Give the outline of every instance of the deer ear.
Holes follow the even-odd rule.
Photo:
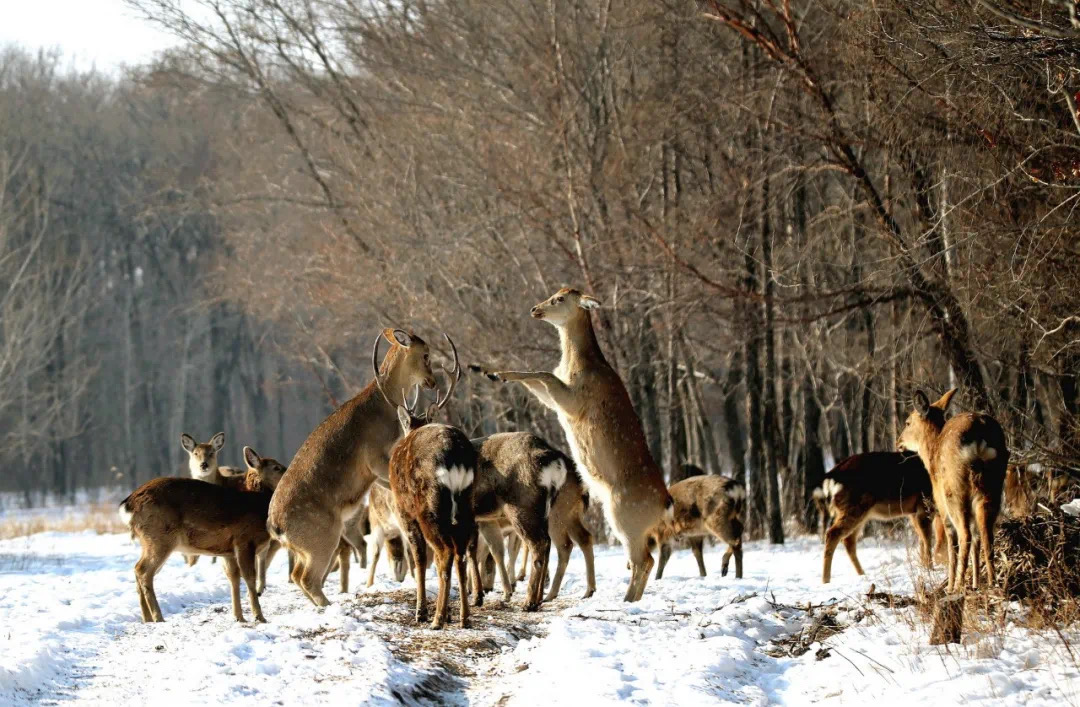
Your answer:
[[[245,446],[243,449],[243,457],[245,462],[249,468],[256,469],[260,468],[261,459],[259,456],[251,447]]]
[[[958,389],[954,388],[946,392],[940,399],[935,402],[932,406],[945,412]]]
[[[219,432],[212,437],[210,441],[211,446],[214,448],[215,452],[220,450],[224,445],[225,441],[225,437],[224,432]]]
[[[914,396],[914,405],[915,409],[920,415],[925,416],[929,410],[929,402],[927,397],[923,391],[917,390]]]
[[[385,337],[390,343],[398,345],[405,348],[409,348],[412,344],[412,337],[405,331],[401,329],[388,329],[383,332]]]
[[[186,433],[181,435],[181,443],[183,448],[189,453],[193,451],[196,445],[195,439]]]
[[[397,409],[398,419],[404,433],[408,433],[411,426],[411,417],[407,410],[402,406],[398,406]]]
[[[583,294],[579,297],[579,307],[586,310],[591,310],[601,306],[601,302],[597,299],[589,295]]]

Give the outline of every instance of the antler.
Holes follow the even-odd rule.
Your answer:
[[[396,408],[397,404],[389,397],[383,385],[383,381],[379,371],[377,358],[380,340],[382,336],[381,332],[375,339],[372,354],[372,363],[374,378],[377,387],[384,399],[392,408]],[[403,402],[405,397],[403,391]]]
[[[444,337],[452,349],[453,359],[453,369],[446,371],[451,377],[451,382],[445,394],[439,397],[435,404],[436,409],[442,409],[452,395],[461,376],[461,369],[456,348],[453,341],[448,335],[444,333]]]
[[[419,393],[419,384],[414,385],[413,398],[411,403],[408,401],[406,393],[404,389],[402,389],[403,406],[411,417],[416,417],[415,410],[418,401]]]

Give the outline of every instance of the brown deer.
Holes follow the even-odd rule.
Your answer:
[[[243,491],[256,492],[263,490],[268,484],[271,491],[276,487],[284,476],[287,469],[280,462],[272,458],[259,456],[251,447],[243,447],[243,456],[246,466],[246,473],[239,478],[243,481]],[[256,557],[257,578],[256,589],[257,593],[260,597],[265,589],[267,568],[281,546],[277,541],[271,539]]]
[[[743,577],[743,554],[742,535],[744,527],[746,496],[745,486],[733,479],[718,475],[700,475],[687,478],[672,485],[668,490],[675,502],[672,516],[658,526],[655,538],[660,547],[656,579],[660,579],[671,554],[671,541],[677,538],[691,539],[691,548],[697,562],[700,576],[705,577],[706,573],[703,557],[703,539],[710,535],[728,544],[722,559],[721,576],[727,576],[730,559],[734,556],[736,579]]]
[[[394,511],[404,529],[413,558],[416,584],[416,622],[424,622],[427,617],[427,602],[425,582],[429,549],[433,551],[439,583],[435,614],[430,627],[441,630],[448,618],[452,566],[456,565],[459,585],[461,627],[467,627],[469,618],[466,560],[471,555],[475,564],[476,522],[473,512],[473,484],[479,464],[476,450],[462,430],[414,416],[407,404],[398,408],[400,424],[405,435],[392,449],[389,465],[389,481],[392,493]]]
[[[523,607],[525,611],[537,611],[543,598],[543,585],[551,543],[548,531],[549,515],[555,497],[565,480],[572,463],[566,456],[535,435],[525,432],[508,432],[473,440],[480,458],[480,466],[474,485],[474,512],[478,521],[496,521],[503,515],[533,555],[534,560]],[[497,523],[482,523],[480,530],[494,557],[507,601],[512,591],[512,583],[505,566],[502,533]],[[482,585],[477,581],[477,606],[482,603]]]
[[[435,378],[431,368],[429,347],[420,337],[399,329],[387,329],[380,334],[391,344],[380,369],[376,368],[379,344],[377,336],[372,353],[374,379],[356,396],[337,409],[310,434],[289,465],[289,472],[274,496],[270,510],[271,535],[296,555],[292,578],[316,606],[327,606],[329,602],[322,589],[347,521],[359,511],[363,498],[376,476],[386,477],[390,450],[401,435],[395,405],[404,402],[404,391],[420,385],[434,389]],[[456,350],[450,338],[446,337],[453,351],[455,373],[458,369]],[[449,391],[439,404],[448,399],[456,382],[454,378]]]
[[[369,493],[368,512],[372,535],[373,555],[370,561],[368,577],[366,586],[370,587],[374,584],[375,572],[382,549],[385,544],[394,578],[398,582],[402,582],[408,570],[407,553],[403,551],[403,533],[393,512],[391,492],[377,483],[371,486]]]
[[[181,435],[181,442],[182,446],[189,456],[188,468],[191,478],[197,479],[218,485],[228,484],[237,489],[242,488],[244,484],[245,469],[218,465],[217,454],[224,447],[225,439],[224,432],[219,432],[212,437],[208,443],[197,443],[193,437],[185,433]]]
[[[948,571],[947,592],[961,592],[967,570],[973,530],[976,536],[990,585],[996,580],[993,559],[993,532],[1000,509],[1009,453],[1002,428],[992,416],[978,413],[960,413],[946,421],[945,413],[956,391],[951,389],[932,405],[921,390],[914,395],[915,409],[909,416],[897,444],[899,451],[916,452],[929,473],[936,508],[948,521]],[[978,567],[973,563],[973,587],[978,588]]]
[[[255,620],[265,622],[256,590],[256,557],[264,551],[270,540],[266,525],[271,494],[278,479],[268,465],[248,476],[249,492],[207,483],[195,479],[170,477],[154,479],[140,487],[121,502],[118,509],[121,518],[141,543],[141,555],[135,566],[136,582],[143,622],[164,621],[154,588],[153,578],[172,552],[179,551],[188,554],[222,556],[231,586],[233,615],[237,621],[245,621],[240,602],[239,577],[245,580]]]
[[[908,517],[920,543],[920,557],[926,567],[932,566],[931,537],[934,514],[933,494],[929,475],[918,455],[895,452],[873,452],[853,455],[843,460],[826,474],[821,487],[814,490],[814,496],[832,517],[824,537],[823,583],[830,583],[833,554],[841,541],[857,573],[865,574],[856,554],[856,543],[860,529],[869,520],[887,520]]]
[[[574,461],[586,481],[591,497],[601,503],[610,526],[627,550],[632,571],[624,601],[638,601],[642,596],[654,563],[648,544],[650,533],[672,507],[672,500],[664,483],[662,473],[650,454],[641,424],[620,376],[607,361],[599,346],[588,311],[601,306],[598,300],[575,289],[564,288],[531,309],[532,316],[555,326],[560,333],[561,359],[554,372],[505,371],[487,374],[495,380],[520,382],[546,406],[556,412],[571,448]]]

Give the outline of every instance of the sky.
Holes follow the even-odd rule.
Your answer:
[[[138,64],[151,58],[155,52],[176,44],[176,39],[137,16],[122,0],[0,0],[0,46],[14,43],[30,50],[58,48],[77,69],[84,70],[94,67],[113,72],[123,64]]]

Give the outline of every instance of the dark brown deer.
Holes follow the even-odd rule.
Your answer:
[[[830,583],[832,558],[838,544],[842,542],[857,573],[863,575],[864,571],[857,557],[856,544],[860,529],[869,520],[887,520],[908,517],[920,543],[920,557],[927,568],[932,565],[931,540],[931,525],[934,515],[933,495],[929,476],[924,465],[917,455],[894,452],[871,452],[851,456],[843,460],[825,475],[822,486],[814,492],[815,498],[820,501],[832,519],[826,531],[822,582]]]
[[[248,482],[253,491],[243,491],[187,478],[159,478],[144,484],[119,504],[119,515],[141,544],[141,555],[135,566],[136,582],[143,622],[164,621],[154,588],[154,577],[172,552],[177,551],[187,554],[222,556],[231,586],[233,615],[237,621],[245,621],[240,603],[239,578],[243,576],[256,622],[265,622],[256,591],[256,557],[269,545],[270,539],[266,526],[271,494],[278,479],[261,470]]]
[[[393,447],[389,465],[389,482],[393,497],[394,512],[403,526],[413,557],[416,585],[416,622],[427,620],[427,602],[425,582],[429,549],[434,553],[439,589],[432,629],[442,629],[447,621],[452,567],[456,564],[460,594],[460,620],[462,628],[467,626],[469,617],[466,563],[471,551],[474,561],[477,530],[473,509],[473,484],[479,464],[476,450],[462,430],[443,424],[427,424],[427,419],[416,417],[408,405],[399,407],[399,420],[405,436]]]

